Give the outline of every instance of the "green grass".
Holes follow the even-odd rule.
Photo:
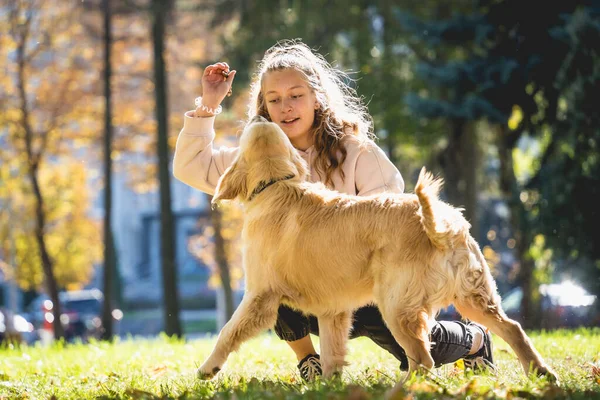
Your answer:
[[[349,364],[340,380],[324,381],[308,384],[301,382],[296,370],[294,357],[284,343],[273,336],[265,334],[243,345],[239,352],[232,355],[219,375],[211,381],[203,382],[195,379],[194,371],[209,353],[215,341],[214,337],[186,342],[160,338],[152,340],[133,339],[112,344],[94,343],[87,345],[56,345],[48,348],[38,347],[7,348],[0,350],[0,399],[144,399],[167,398],[194,399],[212,398],[225,399],[348,399],[382,399],[385,393],[402,375],[398,370],[398,364],[391,356],[364,338],[349,341]],[[600,364],[600,329],[542,333],[531,333],[532,340],[539,351],[555,369],[561,378],[561,386],[557,388],[550,385],[543,379],[526,377],[512,352],[502,340],[495,339],[495,355],[500,372],[498,376],[487,375],[475,376],[454,366],[445,366],[435,370],[435,376],[413,377],[407,381],[399,398],[413,399],[476,398],[494,399],[545,398],[600,399],[600,372],[593,367]]]

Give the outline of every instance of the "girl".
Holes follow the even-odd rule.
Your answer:
[[[371,119],[356,92],[345,84],[346,76],[340,71],[331,67],[323,57],[313,52],[305,44],[294,41],[285,41],[277,44],[266,52],[252,84],[248,120],[258,114],[280,126],[310,167],[310,181],[321,181],[332,189],[345,193],[362,196],[383,192],[403,192],[404,182],[399,172],[375,143]],[[222,110],[220,103],[230,91],[236,72],[223,62],[207,66],[202,77],[203,97],[196,99],[197,108],[185,114],[183,128],[178,137],[174,159],[173,172],[176,178],[191,186],[212,195],[219,178],[233,161],[237,153],[237,148],[213,149],[214,119]],[[432,356],[437,366],[464,358],[468,367],[494,369],[490,336],[481,325],[452,322],[436,322],[431,332]],[[318,325],[315,316],[308,316],[282,305],[279,310],[275,331],[280,338],[286,340],[299,361],[298,367],[303,379],[311,380],[322,373],[319,358],[308,333],[318,334]],[[408,361],[404,352],[387,328],[376,306],[367,306],[355,311],[351,337],[366,336],[396,357],[405,371],[408,367]]]

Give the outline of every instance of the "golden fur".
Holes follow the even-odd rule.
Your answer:
[[[257,116],[246,128],[241,138],[239,156],[220,179],[213,202],[238,198],[244,203],[246,212],[243,232],[246,291],[243,301],[220,333],[215,349],[198,371],[201,378],[209,378],[219,370],[230,353],[244,341],[275,324],[280,302],[318,317],[321,340],[321,352],[324,376],[329,377],[342,370],[353,310],[370,302],[377,304],[389,329],[408,355],[411,371],[419,367],[432,368],[434,364],[430,354],[429,327],[439,309],[454,304],[464,317],[483,324],[506,341],[515,351],[526,373],[532,368],[555,379],[555,375],[535,349],[518,323],[507,318],[501,307],[495,284],[477,243],[469,234],[469,225],[459,210],[437,199],[441,182],[422,170],[414,194],[384,194],[367,197],[351,196],[328,190],[321,184],[304,182],[307,166],[278,126]],[[258,193],[268,183],[272,183]]]

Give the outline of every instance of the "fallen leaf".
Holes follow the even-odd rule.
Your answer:
[[[447,373],[447,376],[453,378],[463,374],[464,371],[459,368],[454,367],[452,370]]]
[[[167,366],[163,364],[160,364],[150,369],[149,373],[155,378],[164,375],[167,371]]]
[[[600,384],[600,366],[594,365],[596,364],[590,363],[588,361],[587,366],[588,364],[591,368],[591,376],[594,381],[599,384]]]

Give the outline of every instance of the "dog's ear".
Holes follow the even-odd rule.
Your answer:
[[[239,196],[246,197],[247,193],[246,174],[244,168],[240,166],[236,161],[231,167],[229,167],[221,177],[218,182],[212,202],[214,204],[221,200],[232,200]]]

